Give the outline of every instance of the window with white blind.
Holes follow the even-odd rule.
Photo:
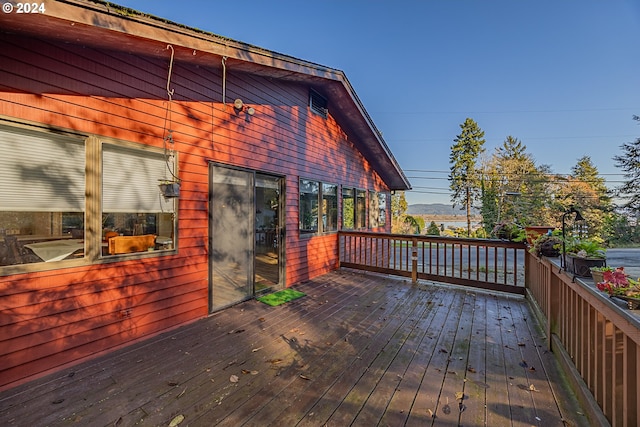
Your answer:
[[[85,202],[85,147],[84,138],[25,129],[0,126],[0,266],[62,260],[83,255],[83,242]]]
[[[173,157],[167,158],[163,152],[152,150],[104,143],[102,147],[102,236],[107,241],[116,236],[149,236],[148,248],[139,246],[148,242],[141,237],[137,239],[131,238],[115,239],[124,242],[119,250],[110,242],[108,249],[103,251],[103,255],[116,255],[144,250],[172,249],[174,247],[175,199],[164,197],[159,190],[159,184],[164,180],[168,180],[172,178],[168,168],[168,161],[173,171]],[[135,242],[133,249],[127,250],[128,242]]]

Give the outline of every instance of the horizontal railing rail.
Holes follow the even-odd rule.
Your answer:
[[[408,277],[414,282],[421,279],[507,292],[524,295],[524,267],[526,247],[524,244],[498,240],[454,238],[448,237],[387,234],[366,232],[339,231],[339,254],[340,266],[344,267]]]
[[[574,373],[583,381],[574,380],[574,389],[584,392],[583,401],[595,401],[611,426],[640,426],[640,366],[640,313],[628,310],[622,302],[617,302],[596,289],[593,283],[574,278],[548,259],[540,259],[531,254],[526,253],[526,285],[528,297],[536,303],[546,329],[550,349],[565,356],[558,359],[566,364],[565,372]]]

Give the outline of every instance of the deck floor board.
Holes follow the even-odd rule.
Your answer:
[[[413,285],[405,279],[341,270],[295,286],[308,295],[275,308],[252,299],[204,319],[0,393],[0,424],[9,426],[72,425],[146,426],[167,425],[177,416],[185,417],[180,426],[373,426],[467,426],[496,425],[530,426],[589,425],[574,399],[561,380],[553,355],[546,351],[543,333],[524,298],[425,282]]]

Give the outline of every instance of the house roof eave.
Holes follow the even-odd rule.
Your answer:
[[[45,35],[49,38],[99,48],[113,49],[148,56],[167,57],[167,45],[173,45],[176,59],[204,66],[221,66],[222,57],[226,58],[226,65],[238,72],[244,72],[267,77],[305,83],[322,90],[339,107],[331,111],[335,118],[354,135],[354,144],[360,149],[376,171],[392,190],[410,190],[410,184],[343,72],[338,70],[189,27],[106,2],[94,0],[58,0],[47,2],[45,14],[34,15],[0,14],[0,26],[6,31],[35,35]]]

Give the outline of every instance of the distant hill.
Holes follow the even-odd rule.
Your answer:
[[[432,204],[413,204],[408,206],[407,210],[407,214],[412,215],[445,215],[449,216],[456,215],[467,215],[464,209],[457,206],[454,208],[450,205],[443,204],[439,203],[434,203]],[[477,215],[479,211],[475,209],[471,212],[475,215]]]

